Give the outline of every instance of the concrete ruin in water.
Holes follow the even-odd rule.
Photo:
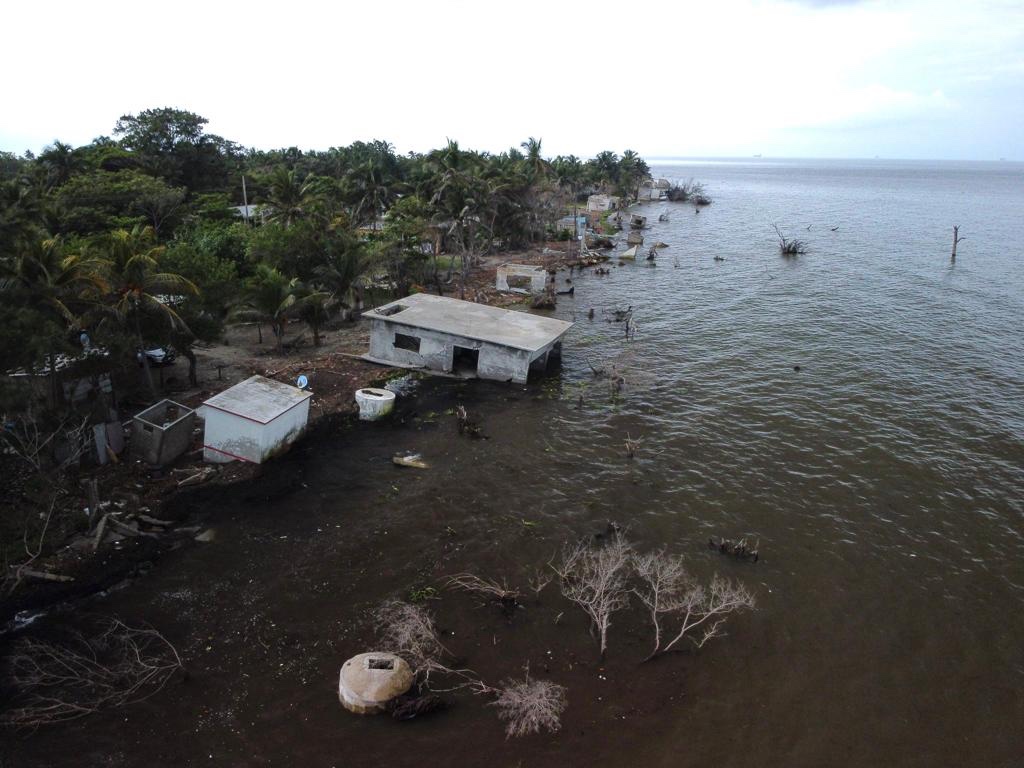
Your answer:
[[[561,339],[573,324],[562,320],[427,294],[415,294],[363,314],[371,326],[369,353],[363,357],[369,361],[402,367],[419,368],[466,377],[526,383],[530,370],[545,370],[550,356],[560,354]]]
[[[498,266],[496,272],[496,289],[505,292],[534,293],[544,293],[549,283],[549,275],[547,270],[544,266],[507,263]]]

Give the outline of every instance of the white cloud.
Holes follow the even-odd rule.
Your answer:
[[[0,147],[21,151],[57,138],[79,144],[110,131],[119,115],[155,106],[178,106],[210,117],[210,130],[248,145],[325,147],[373,137],[390,139],[401,150],[424,150],[452,137],[469,146],[498,151],[533,135],[543,137],[547,152],[586,154],[628,146],[648,154],[744,154],[750,151],[816,153],[815,131],[869,125],[887,126],[878,143],[898,141],[899,124],[972,108],[976,85],[986,78],[1019,83],[1024,75],[1024,10],[1013,3],[885,2],[804,4],[750,0],[702,4],[650,2],[634,8],[603,0],[580,5],[529,1],[503,5],[445,0],[348,5],[311,2],[229,4],[191,1],[168,6],[134,2],[21,4],[6,11],[7,44],[0,52],[0,67],[19,76],[8,78],[0,124]],[[969,136],[950,133],[944,154],[959,157],[978,132],[975,125]],[[862,135],[849,154],[872,154]]]

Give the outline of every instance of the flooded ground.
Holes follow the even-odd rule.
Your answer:
[[[560,298],[556,316],[575,320],[558,373],[526,387],[429,379],[413,386],[392,424],[341,424],[306,441],[244,488],[209,490],[181,498],[216,531],[216,541],[168,553],[150,574],[88,607],[162,628],[181,650],[190,674],[145,703],[19,738],[5,733],[4,764],[19,765],[533,765],[1019,765],[1024,757],[1024,565],[1024,222],[1020,219],[1024,174],[1018,165],[762,163],[665,167],[660,174],[703,180],[716,203],[697,214],[687,205],[649,204],[647,240],[672,244],[656,261],[614,267],[610,276],[574,275],[575,296]],[[583,615],[562,600],[553,585],[528,598],[512,622],[468,595],[440,592],[428,600],[455,655],[491,682],[530,670],[569,687],[562,732],[508,742],[486,700],[458,694],[448,712],[406,724],[348,715],[336,701],[337,672],[344,659],[374,646],[367,615],[386,596],[429,597],[444,575],[466,570],[526,586],[565,541],[602,531],[610,519],[627,526],[639,549],[663,546],[688,555],[697,575],[733,575],[755,589],[760,608],[729,623],[728,634],[703,649],[643,663],[651,637],[640,612],[615,616],[607,662],[600,664]],[[708,536],[760,540],[761,561],[741,564],[706,549]],[[460,402],[481,419],[486,441],[459,437],[449,410]],[[772,223],[812,246],[795,261],[779,258]],[[640,329],[632,341],[606,313],[630,305]],[[430,470],[399,469],[389,459],[404,449],[422,453]],[[589,366],[619,371],[628,383],[618,398]],[[954,223],[966,238],[955,266],[948,261]],[[642,441],[635,459],[625,457],[626,436]]]

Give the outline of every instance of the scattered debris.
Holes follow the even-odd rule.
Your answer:
[[[455,413],[457,418],[458,432],[461,435],[467,435],[474,439],[486,439],[478,422],[474,419],[470,418],[464,405],[460,404],[455,408]]]
[[[752,547],[750,547],[745,537],[737,542],[733,542],[722,538],[717,544],[713,538],[709,538],[708,543],[709,549],[717,550],[719,553],[729,555],[738,559],[753,562],[758,562],[759,558],[759,541]]]
[[[511,618],[519,606],[519,591],[511,588],[504,582],[500,583],[492,579],[484,579],[470,573],[460,573],[447,578],[447,585],[480,595],[498,604],[506,618]]]
[[[400,721],[406,721],[442,710],[446,708],[446,702],[438,695],[431,693],[407,693],[392,699],[386,703],[385,709],[393,719]]]
[[[391,458],[395,465],[420,469],[426,469],[430,467],[422,458],[420,452],[406,455],[396,454]]]

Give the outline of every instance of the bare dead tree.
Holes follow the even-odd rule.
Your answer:
[[[47,457],[52,451],[52,444],[62,433],[68,441],[69,454],[57,469],[63,469],[78,460],[85,453],[87,442],[83,439],[88,428],[88,417],[79,418],[72,416],[65,417],[52,429],[41,428],[39,420],[30,411],[15,419],[12,426],[0,433],[0,439],[12,453],[25,462],[37,473],[45,472],[47,464]]]
[[[23,578],[27,577],[43,578],[52,577],[53,580],[63,580],[68,578],[33,570],[29,567],[42,553],[46,534],[52,518],[58,495],[55,491],[51,498],[38,541],[33,550],[28,543],[28,529],[23,530],[23,543],[27,557],[22,563],[10,566],[8,571],[4,573],[0,579],[8,593],[13,593],[18,587]]]
[[[553,576],[549,571],[539,566],[530,578],[529,585],[537,597],[552,580]]]
[[[131,628],[117,619],[105,619],[96,635],[87,637],[77,632],[70,634],[65,642],[59,643],[25,637],[16,642],[8,658],[7,682],[14,694],[2,720],[18,728],[34,729],[39,726],[79,718],[101,710],[137,702],[153,695],[163,687],[174,672],[184,667],[174,646],[154,628]]]
[[[560,563],[552,566],[560,578],[562,593],[566,598],[580,607],[591,619],[591,631],[596,634],[600,647],[601,659],[605,656],[607,648],[607,635],[613,613],[625,607],[628,603],[627,578],[631,547],[622,535],[612,536],[603,546],[598,547],[588,543],[578,543],[564,549]]]
[[[506,738],[523,736],[545,730],[556,733],[560,728],[560,718],[567,704],[566,688],[550,681],[531,679],[527,666],[524,680],[506,679],[498,691],[495,700],[489,704],[498,710],[498,717],[506,723]]]
[[[682,593],[696,582],[684,567],[682,558],[668,555],[663,549],[656,552],[632,555],[632,567],[641,584],[632,590],[649,612],[654,630],[654,647],[648,659],[653,658],[661,649],[661,615],[674,610]]]
[[[778,237],[779,241],[780,253],[784,256],[795,256],[807,253],[807,246],[805,242],[801,240],[790,240],[785,237],[776,224],[772,224],[773,227]]]
[[[701,585],[688,571],[681,556],[668,554],[662,551],[632,557],[632,566],[641,584],[632,590],[648,610],[655,633],[654,648],[647,659],[670,650],[686,637],[699,648],[712,638],[721,634],[721,626],[732,612],[755,607],[755,600],[751,592],[743,585],[715,576],[708,587]],[[662,616],[671,616],[679,623],[672,640],[662,645]]]
[[[953,241],[951,257],[951,262],[955,262],[957,254],[957,247],[958,243],[963,241],[965,238],[959,236],[959,225],[953,225]]]

